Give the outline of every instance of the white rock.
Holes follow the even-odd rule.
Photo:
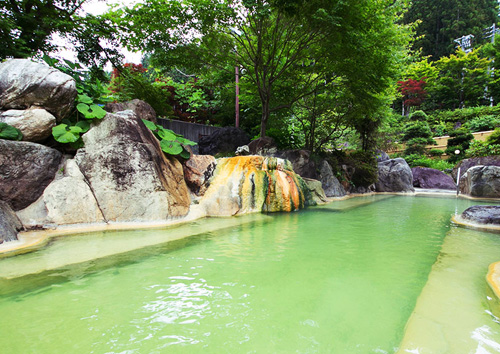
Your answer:
[[[38,142],[42,141],[50,136],[52,132],[52,127],[56,126],[56,118],[44,109],[34,107],[26,110],[9,110],[0,114],[0,121],[8,124],[18,129],[22,132],[24,141]]]

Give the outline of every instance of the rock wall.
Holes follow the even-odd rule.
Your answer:
[[[468,169],[465,175],[460,179],[460,192],[474,197],[493,198],[500,198],[500,167],[496,166],[475,166]]]
[[[199,203],[207,216],[227,216],[255,212],[262,212],[293,211],[313,204],[309,189],[298,175],[294,173],[290,163],[286,160],[271,157],[253,156],[242,156],[232,158],[220,159],[209,188]]]

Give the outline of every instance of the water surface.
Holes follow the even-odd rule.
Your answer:
[[[450,216],[476,203],[465,200],[413,197],[373,196],[341,201],[295,213],[250,216],[239,219],[213,219],[198,221],[196,235],[167,243],[160,242],[178,229],[97,233],[57,239],[45,249],[34,253],[0,261],[0,314],[0,348],[7,353],[322,353],[395,353],[403,337],[405,325],[439,255],[445,237],[451,228]],[[76,250],[101,255],[95,260],[47,266],[47,261]],[[145,241],[155,239],[146,247],[123,247],[125,243],[136,243],[143,237]],[[500,261],[500,239],[489,237],[489,249],[498,251]],[[484,282],[478,282],[478,301],[484,306]],[[485,322],[495,323],[493,317],[484,317]],[[16,273],[14,266],[25,270]]]

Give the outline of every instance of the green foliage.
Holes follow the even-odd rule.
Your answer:
[[[464,128],[460,128],[450,133],[450,138],[448,141],[446,151],[445,149],[446,154],[450,156],[449,161],[452,162],[456,162],[466,157],[466,151],[469,147],[470,143],[474,138],[472,134],[468,130]]]
[[[487,143],[490,144],[500,144],[500,128],[496,128],[493,133],[487,138]]]
[[[365,151],[359,150],[354,152],[349,155],[349,162],[355,169],[353,174],[350,180],[353,185],[357,187],[367,187],[376,182],[378,177],[378,171],[377,162],[374,154],[369,151]]]
[[[169,155],[178,156],[186,160],[190,158],[190,153],[185,146],[193,146],[197,144],[185,138],[181,135],[175,133],[171,130],[164,128],[160,125],[156,125],[152,122],[147,120],[142,119],[142,121],[148,129],[152,131],[156,137],[160,142],[160,146],[163,152]]]
[[[407,123],[403,132],[402,141],[407,143],[406,144],[405,154],[423,154],[425,151],[425,146],[431,144],[435,144],[435,142],[432,138],[432,133],[427,122],[419,121]]]
[[[423,56],[432,56],[432,60],[437,60],[444,55],[448,55],[454,52],[454,39],[461,37],[468,34],[474,34],[476,43],[482,40],[482,30],[493,23],[497,23],[498,5],[497,0],[459,0],[451,2],[446,0],[421,0],[411,2],[411,5],[404,17],[404,23],[417,23],[415,40],[413,48],[417,51],[421,50]]]
[[[421,110],[417,110],[419,111],[416,111],[411,114],[410,115],[410,120],[415,121],[419,121],[426,122],[428,118],[427,114],[423,111]]]
[[[426,153],[430,156],[438,157],[443,155],[444,153],[445,152],[439,149],[432,149],[430,150]]]
[[[445,160],[437,159],[432,159],[422,155],[416,154],[412,154],[404,157],[404,158],[410,167],[424,167],[436,169],[443,171],[454,167],[454,164],[449,162]]]
[[[473,140],[470,144],[469,148],[466,151],[466,157],[468,158],[475,157],[479,157],[495,155],[500,155],[500,144],[490,144],[487,142],[482,142],[477,140]]]
[[[43,58],[46,63],[55,68],[69,75],[75,79],[78,94],[75,103],[75,109],[70,117],[64,120],[58,125],[52,128],[52,135],[57,142],[64,144],[69,144],[73,149],[77,149],[83,146],[83,142],[81,135],[88,131],[92,122],[104,118],[106,112],[101,106],[105,103],[111,101],[106,97],[111,92],[103,85],[99,79],[92,79],[80,64],[65,60],[61,62],[46,55]]]
[[[497,126],[500,125],[500,120],[498,116],[490,115],[487,115],[483,116],[474,118],[466,123],[465,126],[472,132],[476,132],[492,130]]]
[[[20,130],[6,123],[2,122],[0,122],[0,139],[11,140],[22,140],[23,135],[22,134]]]

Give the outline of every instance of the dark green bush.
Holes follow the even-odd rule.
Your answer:
[[[442,156],[444,152],[444,151],[437,149],[432,149],[426,152],[429,156],[433,156],[437,157],[438,156]]]
[[[424,167],[436,169],[443,171],[450,168],[454,168],[454,164],[444,160],[437,159],[435,160],[422,155],[414,154],[403,157],[411,167]]]
[[[445,149],[446,154],[450,156],[449,161],[453,163],[465,158],[466,154],[466,150],[469,148],[470,144],[474,137],[466,128],[460,128],[450,133],[450,138],[448,141],[446,151]],[[458,154],[456,153],[458,150]]]
[[[498,128],[488,137],[487,142],[489,144],[500,144],[500,128]]]
[[[377,162],[375,156],[374,152],[366,151],[359,150],[354,152],[349,155],[350,165],[354,167],[354,172],[350,179],[352,184],[357,187],[367,187],[376,182],[378,174]]]
[[[420,110],[419,110],[412,113],[409,118],[413,121],[419,121],[426,122],[428,118],[428,116],[424,111]]]
[[[486,142],[482,142],[477,140],[473,140],[470,144],[469,148],[466,152],[466,158],[475,157],[479,157],[496,155],[500,155],[500,144],[489,144]]]
[[[467,122],[466,126],[468,127],[471,132],[475,132],[486,131],[490,130],[495,129],[495,127],[499,125],[500,121],[497,116],[491,115],[487,115],[483,116],[474,118],[468,122]]]

